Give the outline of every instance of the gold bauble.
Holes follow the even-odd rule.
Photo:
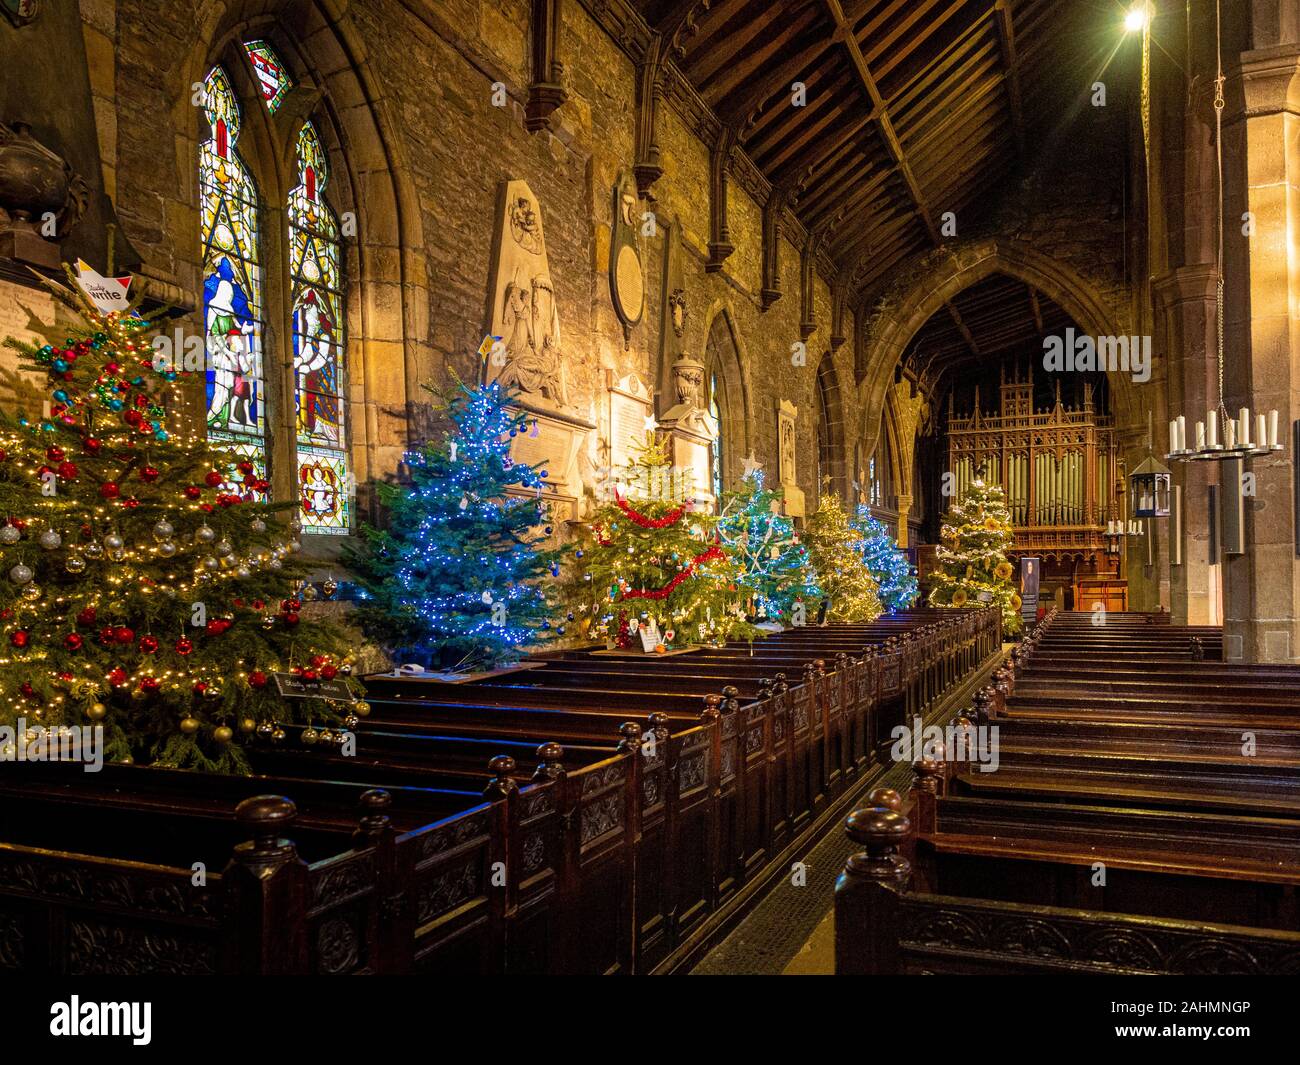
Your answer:
[[[250,718],[243,718],[240,723],[240,729],[242,732],[249,733],[253,732],[256,727],[256,722]]]
[[[371,709],[369,704],[364,701],[359,701],[354,704],[352,708],[356,715],[361,717],[365,717],[369,715]]]
[[[233,738],[233,731],[229,726],[222,725],[214,729],[213,736],[218,743],[225,744],[230,743]]]
[[[193,734],[198,730],[200,723],[197,719],[188,716],[180,720],[179,726],[181,731],[188,735]]]
[[[96,721],[103,719],[108,711],[106,707],[103,703],[96,702],[86,709],[86,713],[89,718]]]

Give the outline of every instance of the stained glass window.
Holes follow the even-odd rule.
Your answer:
[[[299,485],[304,527],[317,532],[346,533],[350,527],[350,479],[345,437],[344,362],[345,343],[338,220],[322,197],[329,178],[325,154],[312,123],[304,123],[297,140],[298,183],[289,197],[291,274],[293,309],[293,344],[296,390]]]
[[[264,41],[258,40],[244,43],[245,49],[258,81],[268,111],[274,114],[292,84],[285,68],[269,44]]]
[[[254,462],[258,478],[266,477],[262,355],[263,320],[257,189],[236,148],[240,130],[240,110],[225,71],[219,66],[212,69],[205,82],[205,110],[212,136],[200,147],[200,188],[204,275],[204,320],[207,361],[207,423],[210,440],[231,447]]]
[[[718,432],[712,447],[712,471],[713,493],[721,508],[723,484],[723,430],[721,404],[719,398],[720,383],[717,374],[710,374],[709,400],[709,411]]]

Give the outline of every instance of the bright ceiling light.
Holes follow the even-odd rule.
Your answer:
[[[1147,26],[1148,14],[1145,4],[1132,8],[1126,15],[1124,24],[1126,31],[1133,32],[1141,31]]]

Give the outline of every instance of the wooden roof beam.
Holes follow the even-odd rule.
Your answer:
[[[834,38],[843,42],[871,103],[873,117],[878,123],[882,139],[894,165],[902,178],[915,205],[917,215],[923,223],[933,243],[939,246],[943,241],[891,119],[888,108],[839,0],[823,0],[835,24]]]
[[[951,301],[945,300],[944,304],[958,330],[961,334],[971,352],[977,359],[981,357],[980,348],[957,308]]]
[[[1006,73],[1005,78],[1018,151],[1022,156],[1025,151],[1025,127],[1012,7],[1012,0],[995,0],[994,19]]]

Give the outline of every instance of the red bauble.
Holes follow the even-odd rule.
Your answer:
[[[291,626],[296,626],[300,620],[299,614],[295,612],[289,612],[284,615],[285,624]]]
[[[7,460],[7,452],[0,448],[0,462]]]
[[[20,687],[20,691],[23,696],[30,699],[33,699],[37,696],[30,682],[23,682]]]
[[[335,678],[338,672],[337,668],[332,665],[326,665],[320,668],[320,675],[327,680],[331,680]]]
[[[208,621],[205,628],[208,635],[218,636],[229,630],[233,623],[228,619],[217,618]]]
[[[69,461],[64,461],[59,466],[57,471],[60,477],[65,480],[74,480],[78,475],[79,471],[77,466],[73,463]]]
[[[64,645],[70,651],[79,651],[82,647],[84,643],[83,637],[76,633],[71,633],[64,637]]]
[[[133,509],[139,506],[139,500],[134,498],[129,498],[122,501],[122,506],[128,509]]]
[[[248,677],[249,686],[255,689],[261,689],[265,687],[268,681],[267,675],[261,671],[252,671]]]
[[[151,635],[145,635],[140,638],[139,645],[140,651],[145,654],[152,654],[157,652],[159,645],[157,638]]]
[[[98,637],[101,644],[108,646],[115,643],[115,629],[111,626],[101,629]]]
[[[118,497],[120,493],[120,486],[115,482],[104,482],[99,489],[99,494],[106,499],[114,499]]]
[[[207,473],[204,478],[206,486],[214,488],[222,484],[225,479],[223,475],[219,472],[214,470]]]
[[[252,605],[254,610],[263,611],[265,607],[265,602],[260,599],[254,599]]]
[[[94,438],[87,438],[84,442],[85,449],[91,454],[96,454],[102,449],[102,442]]]
[[[114,629],[114,640],[120,644],[129,644],[134,642],[135,636],[134,632],[131,628],[124,626],[120,626]]]
[[[151,676],[147,676],[141,679],[140,688],[141,690],[148,693],[156,693],[160,688],[160,684],[158,680]]]
[[[77,614],[77,624],[81,626],[88,627],[94,625],[97,617],[97,610],[93,607],[87,607]]]
[[[53,462],[59,462],[63,460],[65,456],[64,451],[55,445],[47,449],[46,455],[49,460]]]
[[[184,488],[184,495],[188,498],[192,500],[200,498],[201,494],[201,489],[197,486],[191,485]]]
[[[130,425],[135,426],[139,425],[142,419],[140,413],[136,410],[132,409],[127,411],[123,417],[125,422]]]
[[[208,686],[206,682],[200,681],[196,681],[192,688],[193,692],[201,695],[207,691]]]
[[[177,640],[174,648],[177,653],[184,656],[192,653],[194,646],[191,640],[186,637],[182,637]]]
[[[200,505],[200,509],[206,513],[212,513],[214,509],[213,504],[204,503]]]
[[[309,660],[312,667],[319,669],[325,665],[328,661],[327,657],[323,655],[315,655]]]
[[[108,674],[107,678],[112,686],[119,687],[125,684],[128,678],[126,671],[120,667],[116,667]]]
[[[247,460],[243,460],[237,463],[237,469],[242,473],[247,475],[253,473],[255,468],[253,463]]]
[[[316,680],[318,676],[317,671],[310,669],[303,669],[301,672],[301,676],[303,680],[312,681]]]
[[[16,630],[10,634],[10,642],[12,646],[18,649],[24,649],[29,645],[30,639],[29,633],[25,630]]]
[[[152,483],[157,480],[160,475],[160,471],[156,468],[151,466],[146,466],[140,472],[141,479],[147,483]]]

